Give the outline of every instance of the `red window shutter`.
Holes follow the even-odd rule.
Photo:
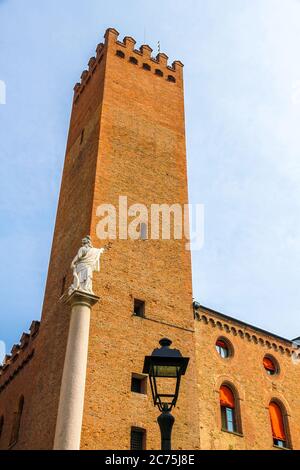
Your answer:
[[[222,406],[233,409],[235,408],[235,400],[234,395],[230,388],[226,386],[222,386],[220,389],[220,402],[221,406]]]
[[[226,341],[218,340],[216,344],[218,346],[222,348],[227,350],[228,348],[226,343],[224,342]]]
[[[276,367],[272,360],[270,358],[266,357],[263,360],[263,364],[265,369],[271,371],[276,371]]]
[[[284,426],[284,422],[281,409],[276,403],[272,402],[269,406],[269,409],[271,424],[273,436],[274,438],[282,441],[286,441],[286,436]]]

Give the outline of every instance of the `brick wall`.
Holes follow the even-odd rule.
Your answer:
[[[233,449],[274,449],[268,407],[271,400],[276,399],[282,403],[287,412],[291,444],[294,449],[300,449],[300,398],[300,388],[299,384],[300,370],[299,358],[296,364],[292,357],[293,352],[299,357],[291,342],[277,337],[271,334],[243,324],[233,319],[228,319],[208,309],[202,308],[196,313],[198,318],[195,322],[196,332],[197,368],[198,379],[201,448],[206,449],[228,450]],[[238,392],[241,420],[242,436],[231,434],[221,431],[221,418],[219,398],[219,389],[224,382],[232,384]],[[232,356],[228,359],[221,359],[215,348],[216,340],[221,337],[227,339],[232,346]],[[276,359],[280,369],[278,375],[269,376],[263,366],[263,359],[266,355],[270,355]]]
[[[117,240],[112,242],[111,249],[104,255],[101,273],[95,280],[95,290],[102,300],[93,310],[91,328],[85,408],[82,438],[82,448],[129,449],[131,425],[147,429],[147,447],[158,449],[160,445],[159,429],[156,420],[158,411],[154,409],[149,392],[147,397],[134,394],[130,391],[131,373],[142,373],[144,356],[150,354],[163,336],[170,337],[183,353],[191,357],[191,363],[184,381],[178,407],[175,413],[177,420],[174,431],[174,447],[197,448],[199,443],[196,390],[194,355],[194,343],[190,253],[185,250],[186,240],[156,241]],[[119,196],[128,196],[128,204],[143,203],[149,207],[153,203],[159,204],[188,203],[187,186],[182,66],[177,62],[172,70],[166,66],[166,56],[159,56],[157,61],[150,58],[148,49],[134,50],[134,40],[126,37],[123,43],[117,41],[117,33],[111,29],[106,37],[108,42],[104,95],[100,131],[100,140],[94,197],[91,233],[96,243],[95,233],[98,220],[96,216],[97,207],[104,202],[118,205]],[[133,317],[133,304],[134,298],[146,301],[146,319]],[[125,55],[124,59],[117,56],[116,51],[122,51]],[[163,71],[164,77],[155,74],[156,69]],[[175,77],[176,83],[168,81],[168,75]],[[130,62],[130,57],[135,57],[137,64]],[[143,68],[145,63],[151,67],[150,71]],[[190,402],[196,403],[194,410],[190,406]]]
[[[142,374],[144,355],[149,355],[162,337],[169,337],[184,355],[191,358],[187,373],[183,380],[178,405],[174,412],[176,420],[173,438],[173,449],[255,449],[272,448],[272,437],[267,406],[272,398],[280,400],[287,410],[292,447],[299,449],[299,366],[293,364],[291,343],[203,308],[198,311],[195,321],[192,305],[191,264],[190,254],[185,248],[186,240],[114,240],[103,257],[101,273],[95,275],[94,290],[101,300],[92,310],[85,402],[81,449],[129,449],[131,426],[147,430],[147,449],[160,449],[160,435],[156,420],[158,412],[152,404],[149,386],[147,394],[131,393],[131,374]],[[178,61],[169,66],[164,53],[153,59],[149,45],[135,50],[135,42],[130,36],[119,42],[117,30],[109,29],[81,78],[81,82],[76,84],[57,216],[49,267],[41,325],[38,333],[24,348],[24,336],[0,375],[0,416],[5,416],[0,448],[8,448],[14,417],[20,397],[24,395],[25,402],[18,442],[14,449],[52,449],[70,314],[69,307],[59,302],[63,286],[68,287],[72,281],[69,266],[85,235],[90,234],[96,247],[103,247],[107,242],[97,240],[97,207],[105,202],[118,206],[119,196],[128,196],[128,204],[184,204],[188,202],[182,64]],[[238,392],[241,414],[242,436],[221,432],[219,389],[223,382],[231,382]],[[231,343],[234,353],[228,360],[221,359],[214,348],[218,336],[226,337]],[[261,363],[266,353],[271,353],[280,365],[280,374],[272,378],[266,375]],[[145,301],[145,319],[133,315],[134,298]]]

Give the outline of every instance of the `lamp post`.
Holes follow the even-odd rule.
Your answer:
[[[171,439],[172,431],[175,419],[171,414],[172,409],[176,406],[179,393],[181,378],[185,373],[189,362],[189,358],[183,357],[180,351],[176,349],[171,349],[172,341],[164,337],[160,342],[160,348],[154,350],[151,356],[146,356],[145,359],[143,373],[149,375],[150,382],[154,405],[158,407],[162,414],[158,418],[158,422],[161,432],[161,450],[167,451],[171,450]]]

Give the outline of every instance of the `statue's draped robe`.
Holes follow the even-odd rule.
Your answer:
[[[94,271],[99,272],[100,270],[100,257],[102,252],[100,249],[88,247],[82,247],[79,251],[77,256],[74,261],[75,266],[74,273],[74,285],[70,288],[74,290],[78,289],[86,291],[92,293],[92,285],[93,273]]]
[[[87,248],[83,247],[79,250],[78,257],[78,261],[76,264],[76,269],[80,284],[86,282],[90,278],[92,278],[93,271],[100,272],[100,260],[101,250],[94,248]]]

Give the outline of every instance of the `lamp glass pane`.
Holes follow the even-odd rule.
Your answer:
[[[175,378],[179,375],[180,370],[180,366],[164,365],[154,365],[153,368],[153,376],[156,377]]]
[[[175,395],[176,390],[177,378],[175,377],[158,377],[154,380],[156,381],[157,392],[158,396],[160,396],[162,402],[164,403],[172,402],[172,400]]]

